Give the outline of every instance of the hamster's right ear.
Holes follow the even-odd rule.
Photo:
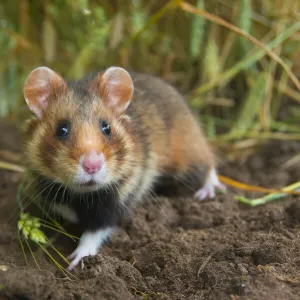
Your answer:
[[[24,96],[28,106],[30,110],[40,118],[42,117],[43,113],[47,107],[49,103],[51,97],[54,93],[56,94],[62,92],[67,89],[65,81],[56,73],[50,69],[46,67],[38,67],[31,72],[28,77],[25,84],[24,89]]]
[[[125,69],[118,67],[109,67],[103,74],[99,74],[90,85],[89,89],[100,96],[103,104],[113,110],[115,114],[119,115],[123,115],[129,105],[133,95],[134,88],[132,79],[129,73]]]

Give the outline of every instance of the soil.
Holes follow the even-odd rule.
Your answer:
[[[95,299],[99,300],[162,299],[282,299],[300,299],[300,196],[293,196],[262,206],[251,208],[236,201],[235,195],[246,193],[229,188],[228,193],[217,196],[215,200],[201,202],[191,198],[157,198],[151,201],[146,201],[134,211],[131,221],[125,226],[117,231],[98,256],[85,259],[83,270],[79,266],[74,273],[78,279],[72,281],[65,278],[41,249],[33,249],[40,271],[36,266],[27,250],[28,265],[26,265],[17,235],[16,223],[18,215],[18,211],[15,199],[20,173],[1,170],[0,175],[0,299]],[[290,160],[300,153],[300,142],[273,142],[258,153],[242,162],[226,162],[220,169],[221,174],[242,181],[268,187],[281,187],[300,179],[299,159],[292,164]],[[0,148],[15,151],[20,149],[18,132],[11,125],[1,124]],[[55,244],[66,256],[75,246],[56,239]],[[246,194],[250,196],[259,196],[256,194]]]

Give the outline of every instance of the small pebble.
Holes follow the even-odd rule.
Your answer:
[[[7,271],[9,268],[7,265],[0,265],[0,271]]]

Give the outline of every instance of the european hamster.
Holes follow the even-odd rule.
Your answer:
[[[38,67],[30,73],[24,87],[24,96],[28,106],[34,115],[28,122],[25,137],[25,157],[27,169],[34,178],[36,191],[53,210],[69,221],[79,223],[84,230],[76,249],[71,255],[70,269],[77,265],[83,257],[96,254],[103,243],[110,235],[129,210],[149,192],[168,181],[169,189],[179,184],[185,185],[195,192],[195,197],[201,200],[207,197],[211,198],[215,197],[215,188],[224,188],[218,179],[215,167],[215,158],[197,122],[180,94],[172,87],[161,79],[148,75],[128,72],[120,67],[110,67],[105,72],[92,74],[75,82],[67,82],[57,73],[46,67]]]

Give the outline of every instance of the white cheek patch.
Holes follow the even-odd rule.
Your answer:
[[[106,163],[104,162],[100,171],[96,173],[93,177],[93,181],[94,179],[97,183],[101,184],[104,184],[105,182],[106,177],[107,169]]]
[[[72,270],[81,261],[83,257],[96,255],[100,248],[106,240],[112,233],[113,231],[113,227],[109,227],[104,229],[99,229],[93,232],[89,231],[87,231],[82,235],[80,239],[79,244],[76,249],[69,257],[69,259],[73,259],[72,260],[68,268],[68,270]]]

